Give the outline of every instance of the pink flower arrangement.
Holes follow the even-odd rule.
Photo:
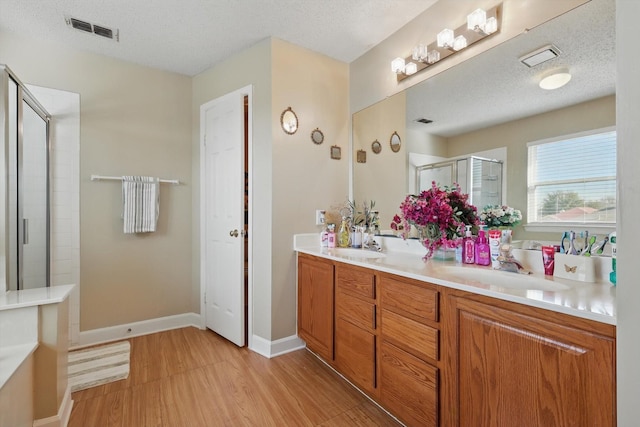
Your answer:
[[[432,187],[418,195],[408,195],[400,206],[401,215],[395,215],[391,224],[392,229],[402,231],[402,237],[406,238],[411,226],[415,227],[419,233],[419,237],[427,250],[426,259],[430,258],[439,247],[455,248],[464,235],[466,224],[476,228],[479,223],[476,207],[468,203],[468,194],[462,193],[458,184],[451,187],[440,188],[432,181]]]

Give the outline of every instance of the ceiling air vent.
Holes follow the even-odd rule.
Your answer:
[[[433,120],[424,118],[422,118],[414,120],[419,123],[428,124],[433,122]]]
[[[113,39],[113,32],[111,29],[96,25],[94,25],[93,28],[94,34],[108,38]]]
[[[70,17],[66,17],[65,20],[67,24],[73,28],[81,31],[90,33],[106,38],[117,41],[119,41],[119,30],[117,29],[114,30],[106,27],[94,24],[89,23],[89,22]]]
[[[550,44],[527,54],[519,58],[521,62],[529,67],[534,67],[542,63],[558,57],[561,53],[557,46]]]
[[[67,22],[74,28],[82,31],[89,32],[93,32],[92,26],[90,23],[80,20],[73,18],[69,18],[71,19]]]

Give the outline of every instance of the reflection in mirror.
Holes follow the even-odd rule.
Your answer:
[[[281,126],[285,133],[292,135],[297,131],[298,127],[298,119],[294,111],[289,107],[281,113]]]
[[[426,164],[474,155],[504,160],[504,202],[522,211],[526,219],[526,202],[527,142],[540,140],[615,125],[615,0],[592,0],[556,18],[353,115],[353,154],[380,134],[372,134],[371,129],[398,130],[402,138],[402,156],[375,156],[365,165],[353,164],[353,198],[374,199],[380,208],[381,228],[386,229],[406,193],[415,192],[415,168]],[[574,76],[567,85],[555,91],[546,91],[539,88],[538,82],[548,71],[566,66]],[[520,62],[519,58],[549,43],[555,44],[562,51],[559,57],[530,68]],[[546,238],[537,234],[528,236],[521,226],[515,231],[519,238]],[[401,127],[397,126],[399,113],[403,115]],[[503,158],[493,154],[496,150],[503,152]],[[391,157],[403,158],[396,163]],[[385,161],[376,164],[375,158]]]

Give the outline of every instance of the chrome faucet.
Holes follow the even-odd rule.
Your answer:
[[[531,274],[531,271],[526,270],[522,264],[513,257],[512,250],[512,245],[508,244],[502,244],[500,247],[500,254],[497,259],[500,264],[498,270],[516,273],[523,274]]]
[[[375,239],[373,234],[369,233],[364,235],[363,249],[365,249],[379,252],[383,249],[381,247]]]

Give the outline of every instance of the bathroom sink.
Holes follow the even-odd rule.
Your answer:
[[[348,248],[336,248],[330,250],[330,254],[352,258],[365,259],[373,259],[382,258],[386,257],[386,254],[379,252],[364,249]]]
[[[447,277],[454,281],[458,280],[462,282],[485,285],[489,285],[507,289],[538,290],[547,291],[560,291],[570,289],[567,285],[540,277],[540,276],[527,275],[510,272],[499,271],[491,269],[473,268],[458,266],[447,266],[439,270],[448,276]]]

